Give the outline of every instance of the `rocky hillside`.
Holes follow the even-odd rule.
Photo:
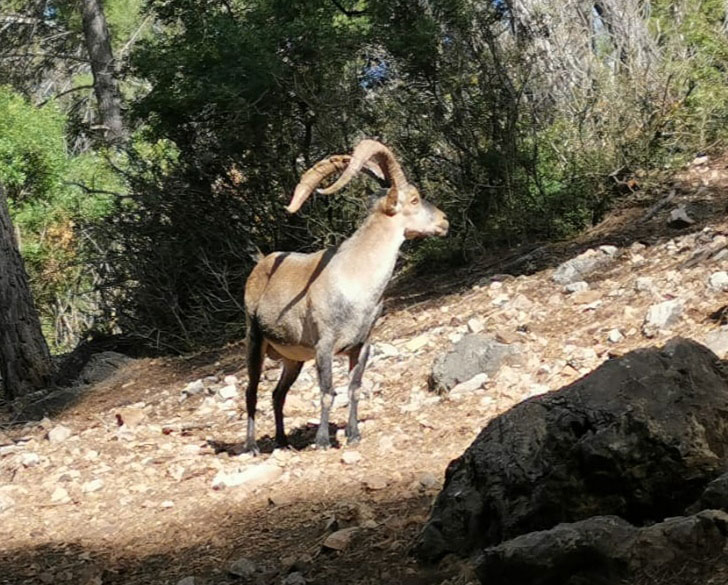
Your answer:
[[[529,397],[553,391],[587,374],[603,362],[635,348],[660,344],[677,335],[705,343],[722,358],[728,350],[728,233],[725,160],[697,160],[663,193],[637,193],[601,225],[573,242],[518,251],[506,257],[481,259],[465,272],[421,278],[405,292],[395,288],[387,313],[377,325],[360,411],[363,440],[355,449],[343,444],[346,392],[337,396],[331,429],[340,443],[326,452],[309,449],[317,425],[318,397],[314,368],[308,363],[288,396],[286,425],[295,450],[272,451],[273,412],[266,395],[277,379],[277,364],[267,361],[259,404],[258,431],[264,453],[259,458],[238,454],[245,432],[243,347],[239,344],[217,352],[177,359],[124,359],[104,353],[85,372],[86,385],[54,396],[61,411],[36,423],[17,425],[8,417],[0,429],[0,584],[40,583],[216,585],[246,583],[293,585],[339,583],[463,584],[477,581],[469,566],[450,555],[433,567],[420,567],[408,554],[424,524],[434,495],[439,491],[447,464],[462,453],[489,421]],[[475,333],[494,349],[475,372],[467,370],[475,361],[443,357]],[[347,370],[342,359],[335,368],[335,385],[344,390]]]

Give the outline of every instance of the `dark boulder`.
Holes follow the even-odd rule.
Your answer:
[[[490,422],[464,454],[449,465],[444,486],[435,503],[432,513],[413,551],[423,561],[434,561],[449,553],[464,555],[533,531],[546,530],[564,522],[576,522],[593,516],[616,515],[637,526],[663,521],[665,517],[682,515],[687,507],[697,500],[707,484],[728,469],[728,385],[719,360],[706,348],[690,340],[675,339],[662,348],[640,349],[603,364],[591,374],[556,392],[529,399]]]
[[[710,509],[693,516],[672,518],[649,527],[637,528],[618,517],[610,516],[597,516],[571,524],[560,524],[550,530],[529,533],[484,550],[475,561],[477,575],[482,583],[493,585],[603,585],[630,583],[694,583],[695,573],[704,575],[705,567],[721,557],[724,548],[728,542],[728,513]],[[675,580],[678,573],[684,578]]]

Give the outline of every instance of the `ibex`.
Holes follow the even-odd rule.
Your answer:
[[[315,358],[321,394],[321,414],[315,444],[319,448],[329,448],[329,416],[335,393],[332,383],[332,361],[335,354],[347,354],[349,361],[349,413],[346,434],[348,444],[357,442],[360,437],[357,418],[359,391],[369,352],[368,340],[373,326],[381,311],[383,292],[392,275],[399,248],[405,239],[432,236],[446,236],[449,224],[443,211],[422,199],[417,189],[408,182],[400,165],[390,149],[375,140],[362,140],[350,155],[335,155],[321,161],[304,173],[287,208],[288,212],[295,213],[323,180],[338,171],[344,170],[336,182],[317,192],[328,195],[340,191],[360,170],[391,184],[388,191],[374,203],[367,218],[352,236],[336,247],[309,254],[282,252],[274,252],[261,259],[251,272],[245,287],[248,381],[246,396],[248,422],[245,450],[254,453],[259,452],[255,437],[255,420],[258,386],[265,355],[283,361],[282,374],[273,393],[276,445],[285,448],[288,444],[283,421],[283,408],[287,392],[298,376],[305,361]]]

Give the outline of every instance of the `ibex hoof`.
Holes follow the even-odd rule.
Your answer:
[[[328,436],[324,437],[319,437],[317,436],[315,443],[315,448],[325,450],[330,448],[331,446],[330,441]]]
[[[259,455],[260,454],[260,450],[256,442],[254,441],[252,442],[246,442],[243,451],[245,453],[249,453],[255,456]]]

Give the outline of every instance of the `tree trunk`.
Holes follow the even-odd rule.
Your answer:
[[[121,100],[117,82],[113,55],[110,41],[110,37],[102,5],[100,0],[81,0],[84,37],[94,79],[94,88],[97,99],[100,120],[106,131],[105,137],[107,142],[111,144],[117,144],[126,139],[121,111]]]
[[[27,277],[22,260],[17,248],[7,202],[4,192],[0,187],[0,370],[6,398],[12,399],[47,386],[51,382],[52,366],[50,353],[42,333],[40,323],[29,287]]]

